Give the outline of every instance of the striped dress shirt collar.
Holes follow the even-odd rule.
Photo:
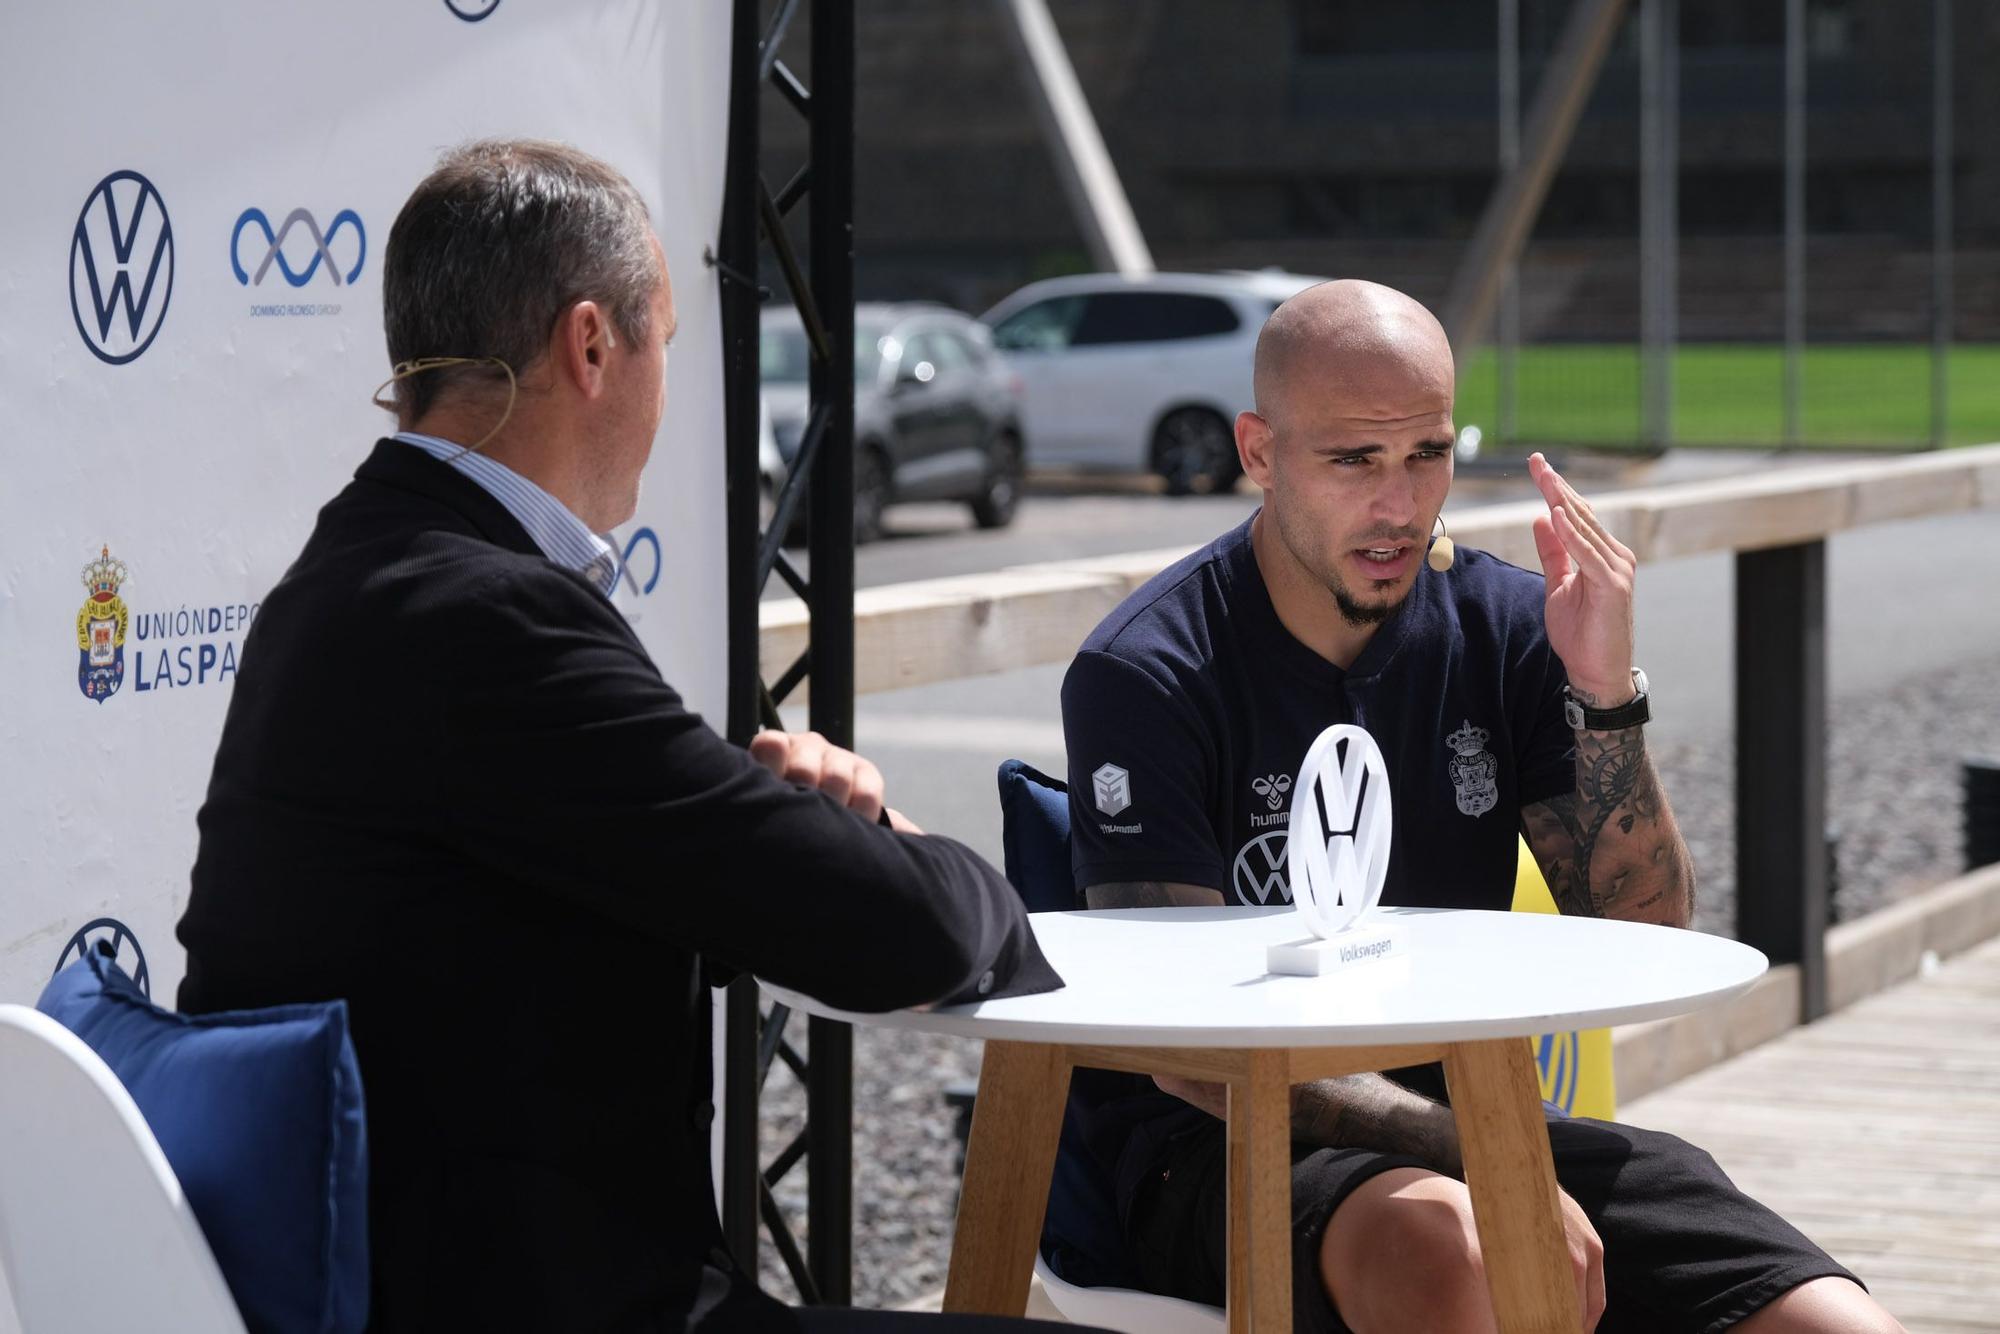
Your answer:
[[[615,588],[618,571],[615,549],[547,491],[507,466],[478,452],[437,437],[405,431],[392,438],[419,449],[459,471],[495,498],[521,525],[542,552],[557,565],[584,575],[608,598]]]

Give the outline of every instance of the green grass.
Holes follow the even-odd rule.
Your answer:
[[[1801,400],[1802,444],[1814,447],[1926,447],[1930,441],[1930,347],[1911,344],[1829,344],[1808,346],[1803,356]],[[1515,439],[1521,443],[1632,445],[1640,438],[1640,360],[1636,344],[1549,344],[1524,347],[1518,352]],[[1783,445],[1783,350],[1769,344],[1691,344],[1678,347],[1674,363],[1674,444],[1755,447]],[[1954,345],[1949,358],[1949,444],[2000,441],[2000,344]],[[1459,425],[1478,424],[1497,443],[1497,356],[1490,347],[1480,352],[1460,382],[1455,416]]]

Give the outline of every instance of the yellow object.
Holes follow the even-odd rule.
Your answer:
[[[1611,1033],[1608,1028],[1543,1035],[1535,1040],[1543,1097],[1573,1115],[1609,1120],[1615,1118],[1615,1082],[1613,1074]],[[1518,854],[1513,910],[1554,914],[1559,910],[1524,839],[1517,840]]]

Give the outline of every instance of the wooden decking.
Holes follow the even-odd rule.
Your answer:
[[[1859,1275],[1910,1331],[2000,1331],[2000,938],[1943,963],[1932,975],[1911,980],[1622,1108],[1621,1120],[1676,1133],[1708,1150],[1744,1190],[1773,1207]]]

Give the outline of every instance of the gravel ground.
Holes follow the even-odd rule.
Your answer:
[[[1830,709],[1828,816],[1838,831],[1835,920],[1849,920],[1958,874],[1963,869],[1962,760],[1976,754],[2000,759],[2000,694],[1990,666],[1976,663],[1908,678],[1888,692],[1841,698]],[[1662,746],[1655,758],[1699,872],[1696,927],[1719,934],[1734,935],[1734,734],[1721,734],[1713,742]]]
[[[1846,921],[1957,874],[1962,865],[1960,761],[1972,753],[2000,757],[2000,696],[1989,669],[1977,664],[1910,678],[1890,693],[1840,699],[1831,710],[1829,812],[1840,831],[1835,917]],[[855,1303],[870,1308],[896,1305],[943,1286],[956,1198],[957,1151],[944,1086],[977,1078],[978,1042],[862,1028],[855,1033]],[[1734,877],[1733,736],[1723,732],[1710,741],[1664,745],[1654,756],[1700,872],[1696,926],[1721,934],[1733,933]],[[788,1070],[779,1066],[766,1087],[762,1136],[766,1162],[804,1125],[804,1094]],[[800,1167],[774,1193],[804,1240],[805,1172]],[[767,1240],[761,1251],[764,1286],[787,1300],[797,1300],[792,1283]],[[794,1037],[803,1046],[803,1023]]]

